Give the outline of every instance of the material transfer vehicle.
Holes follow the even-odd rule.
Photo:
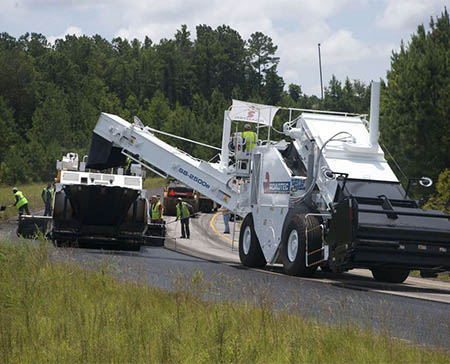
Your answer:
[[[212,163],[198,159],[164,142],[156,136],[159,131],[145,125],[136,117],[132,124],[116,115],[102,113],[94,130],[87,165],[108,168],[120,165],[127,156],[137,155],[141,165],[164,176],[170,175],[243,218],[239,239],[239,254],[242,264],[249,267],[263,267],[267,264],[281,263],[286,274],[311,277],[319,266],[325,270],[339,272],[355,268],[371,269],[375,280],[400,283],[408,277],[410,270],[420,270],[424,275],[450,271],[450,216],[442,212],[422,209],[410,198],[386,160],[378,139],[379,101],[380,83],[372,83],[370,122],[366,120],[366,115],[337,112],[283,108],[234,100],[230,110],[225,111],[220,162]],[[262,128],[267,128],[267,140],[259,140],[252,152],[246,152],[239,134],[235,135],[233,153],[229,149],[232,120],[256,124],[258,132]],[[284,139],[280,141],[271,140],[272,119],[281,108],[288,117],[283,126]],[[428,178],[419,176],[421,185],[428,186],[432,183]]]

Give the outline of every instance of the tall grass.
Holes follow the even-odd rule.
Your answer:
[[[208,285],[199,272],[191,277],[179,276],[172,293],[137,283],[118,281],[110,273],[113,267],[103,264],[97,272],[84,270],[75,263],[55,263],[51,256],[53,250],[44,240],[38,245],[0,242],[0,362],[7,363],[54,362],[97,362],[214,363],[226,362],[245,363],[255,362],[274,363],[322,362],[333,363],[356,362],[449,363],[450,357],[448,353],[434,349],[413,346],[386,336],[379,336],[368,330],[364,330],[348,325],[331,328],[292,314],[275,312],[269,300],[261,300],[260,304],[206,301],[199,295]]]

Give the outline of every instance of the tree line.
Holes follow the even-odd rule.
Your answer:
[[[82,155],[87,153],[93,128],[101,111],[117,114],[131,122],[136,114],[146,125],[220,147],[223,113],[230,105],[233,98],[255,102],[290,107],[369,113],[370,85],[347,78],[343,83],[333,76],[325,89],[324,100],[304,94],[300,85],[286,84],[278,71],[277,47],[270,37],[260,32],[254,33],[245,41],[237,31],[224,24],[214,29],[207,25],[197,25],[195,40],[185,24],[170,39],[162,39],[157,44],[147,37],[143,41],[118,38],[109,41],[99,36],[67,36],[51,45],[41,33],[27,33],[16,39],[6,32],[0,34],[0,178],[3,183],[13,184],[31,181],[51,180],[55,173],[55,161],[68,151],[75,151]],[[382,85],[381,124],[381,139],[409,176],[428,174],[435,179],[449,164],[450,127],[449,18],[446,8],[441,16],[431,20],[429,31],[420,25],[410,42],[392,54],[391,69]],[[170,140],[173,144],[198,157],[209,160],[214,154],[210,150],[181,141]]]

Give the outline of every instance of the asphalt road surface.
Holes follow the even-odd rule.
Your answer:
[[[201,293],[207,287],[206,299],[218,299],[248,300],[257,304],[271,304],[276,309],[291,312],[332,324],[345,324],[349,322],[419,344],[427,344],[450,349],[450,284],[410,277],[403,285],[384,284],[373,281],[369,272],[363,270],[342,274],[332,274],[318,271],[314,278],[289,277],[283,274],[281,267],[276,266],[265,269],[247,269],[238,262],[237,242],[232,243],[233,234],[224,235],[222,217],[211,214],[200,214],[198,218],[191,219],[191,239],[180,239],[180,223],[174,221],[176,217],[166,217],[168,232],[165,247],[142,247],[140,252],[108,251],[93,249],[54,249],[56,259],[66,259],[75,260],[92,269],[97,269],[106,263],[115,275],[123,279],[144,282],[156,287],[172,290],[181,282],[187,286],[193,277],[201,277],[202,287],[197,287]],[[15,223],[14,219],[0,225],[0,237],[14,237]],[[235,240],[239,236],[235,226]]]

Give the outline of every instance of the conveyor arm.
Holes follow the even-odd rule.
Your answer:
[[[211,199],[233,211],[238,209],[239,192],[227,186],[231,176],[227,174],[226,167],[217,163],[210,163],[197,159],[159,139],[146,128],[136,124],[132,124],[115,115],[102,113],[94,130],[94,136],[91,143],[87,168],[94,168],[100,164],[105,168],[117,166],[117,153],[121,150],[125,150],[137,156],[142,160],[203,194]],[[111,159],[113,153],[116,157]]]

